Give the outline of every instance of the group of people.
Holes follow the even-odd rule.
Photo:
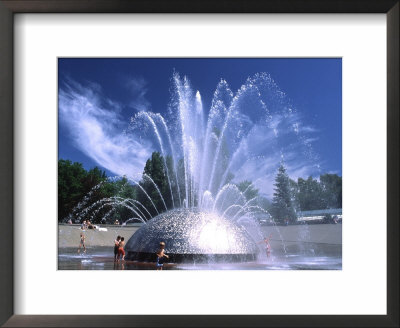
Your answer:
[[[114,262],[118,262],[121,259],[123,262],[125,259],[125,252],[124,248],[125,244],[124,238],[118,235],[114,243]],[[170,257],[165,253],[165,242],[160,242],[159,247],[156,253],[157,258],[156,261],[156,266],[157,270],[162,270],[165,260]],[[271,235],[270,235],[259,243],[265,244],[266,248],[266,254],[269,259],[271,252],[271,248],[270,243]],[[80,242],[78,250],[79,254],[82,247],[86,254],[85,237],[82,231],[80,234]]]
[[[114,242],[114,261],[116,261],[118,262],[120,258],[123,260],[125,259],[125,252],[124,248],[125,244],[124,237],[122,237],[118,235],[115,241]]]
[[[81,230],[94,229],[96,229],[96,226],[92,224],[91,224],[90,220],[84,220],[81,225]]]
[[[118,235],[114,242],[114,261],[117,262],[121,259],[123,262],[125,259],[125,252],[124,248],[125,244],[124,237],[122,237]],[[162,270],[164,264],[165,258],[169,258],[169,257],[165,252],[165,244],[164,242],[160,242],[158,251],[156,253],[157,259],[156,264],[157,270]]]
[[[125,259],[125,248],[124,250],[125,243],[125,238],[118,235],[114,242],[114,262],[119,262],[120,258],[123,262]],[[81,228],[82,232],[80,234],[80,241],[77,253],[80,253],[82,248],[84,253],[86,253],[85,236],[84,231],[88,229],[96,229],[96,227],[91,224],[89,220],[86,220],[82,222]],[[170,257],[165,253],[165,242],[160,242],[159,247],[156,253],[157,258],[156,263],[157,270],[162,270],[164,263],[165,259]]]

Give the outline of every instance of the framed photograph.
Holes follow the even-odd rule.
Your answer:
[[[58,270],[133,270],[148,269],[171,270],[342,270],[342,150],[341,145],[342,127],[342,58],[220,58],[58,58],[58,194]],[[299,90],[308,107],[302,114],[296,105],[295,92]],[[316,153],[330,160],[325,165]],[[319,119],[320,107],[324,108],[324,118]],[[284,92],[278,84],[277,80],[287,86]],[[106,98],[105,94],[113,94],[113,99]]]
[[[5,326],[164,326],[228,325],[239,326],[398,326],[398,163],[399,1],[301,2],[290,0],[282,2],[245,2],[207,3],[94,1],[85,3],[62,1],[1,1],[1,65],[2,107],[1,207],[2,278],[1,323]]]

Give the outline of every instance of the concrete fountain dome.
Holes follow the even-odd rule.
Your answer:
[[[177,210],[172,210],[159,215],[140,228],[129,240],[125,248],[127,252],[126,258],[132,260],[155,260],[155,254],[162,240],[166,243],[165,251],[170,257],[170,262],[188,262],[199,261],[234,262],[254,260],[258,251],[258,247],[254,242],[245,229],[218,215],[213,213],[202,212],[195,209],[181,209]]]

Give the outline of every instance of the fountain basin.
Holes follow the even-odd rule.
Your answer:
[[[126,253],[126,259],[141,261],[155,261],[158,248],[161,241],[166,243],[165,251],[170,257],[168,262],[178,263],[187,262],[239,262],[255,260],[258,252],[258,247],[244,228],[215,213],[209,213],[191,209],[180,209],[166,212],[150,220],[147,224],[143,226],[130,238],[125,247]]]

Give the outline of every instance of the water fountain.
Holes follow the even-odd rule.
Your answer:
[[[126,259],[142,261],[147,260],[155,261],[155,251],[160,241],[164,241],[167,245],[168,252],[170,261],[175,263],[184,262],[202,262],[206,261],[219,262],[238,262],[242,261],[255,260],[258,248],[251,237],[245,229],[216,214],[198,211],[191,209],[177,209],[163,213],[151,220],[134,234],[130,239],[126,245],[127,254]]]
[[[176,73],[172,77],[173,93],[167,116],[147,111],[138,112],[132,119],[127,134],[137,142],[150,143],[162,156],[164,172],[168,187],[164,194],[150,176],[126,176],[128,182],[137,185],[151,204],[148,208],[137,200],[114,197],[103,199],[89,205],[85,201],[77,207],[78,217],[90,211],[95,213],[107,206],[112,207],[103,219],[107,219],[117,206],[123,206],[131,211],[136,220],[145,223],[126,243],[126,259],[142,261],[153,260],[160,241],[164,241],[172,262],[233,262],[254,261],[259,254],[265,253],[265,245],[258,243],[265,238],[256,217],[260,212],[271,219],[266,209],[258,205],[256,197],[248,199],[246,193],[249,187],[259,186],[267,180],[272,181],[283,155],[286,162],[312,166],[316,163],[309,141],[302,135],[299,117],[287,98],[267,73],[253,75],[234,95],[226,81],[221,80],[217,86],[208,111],[204,110],[200,93],[192,88],[188,79]],[[161,206],[156,206],[155,201],[146,191],[139,181],[142,177],[156,189],[155,197],[161,199]],[[238,189],[237,182],[241,181],[241,177],[250,177],[253,182],[244,190]],[[165,197],[170,198],[171,205],[167,206]],[[300,162],[296,154],[304,154]],[[157,213],[153,218],[150,213],[153,209]],[[282,249],[286,252],[284,243],[281,239]],[[277,236],[281,236],[276,224]]]
[[[257,199],[247,199],[244,191],[240,191],[236,185],[231,182],[233,174],[264,158],[279,153],[280,147],[277,133],[278,125],[288,127],[292,135],[296,135],[295,115],[286,98],[268,74],[257,74],[251,78],[233,95],[226,81],[221,80],[216,89],[206,121],[200,93],[194,91],[186,77],[182,78],[176,72],[172,80],[174,91],[168,119],[159,114],[142,111],[132,118],[130,132],[136,140],[149,140],[153,136],[158,149],[162,155],[173,209],[157,216],[151,220],[131,237],[126,246],[128,260],[144,260],[153,258],[159,242],[164,241],[167,245],[167,251],[173,262],[192,261],[227,261],[232,262],[254,260],[264,246],[257,243],[264,238],[254,214],[262,211],[269,216],[266,210],[257,205]],[[254,137],[260,138],[260,133],[263,140],[255,140],[263,147],[259,149],[254,147]],[[172,167],[168,167],[166,160],[168,155],[172,157]],[[177,166],[181,158],[181,167]]]

